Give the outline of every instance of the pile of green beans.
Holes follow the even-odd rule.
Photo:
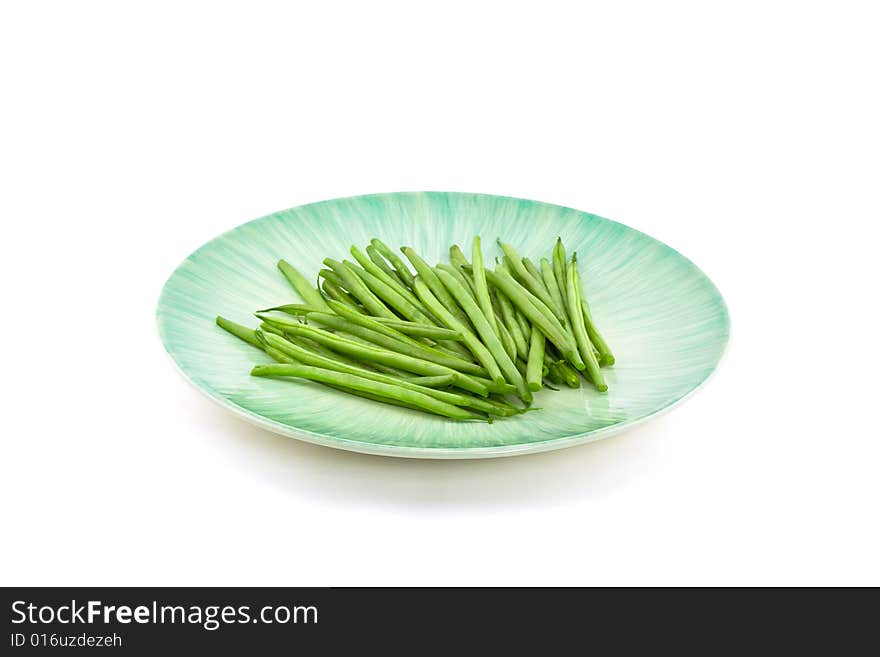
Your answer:
[[[489,420],[512,417],[533,409],[533,394],[552,384],[578,388],[584,380],[600,392],[608,391],[602,368],[614,365],[614,356],[599,330],[585,296],[576,252],[569,258],[559,238],[549,258],[541,258],[538,265],[528,258],[521,258],[512,245],[498,241],[500,255],[492,269],[486,267],[480,237],[474,237],[470,261],[456,244],[449,249],[450,263],[431,266],[409,246],[400,249],[409,264],[378,238],[362,251],[353,245],[350,251],[354,261],[325,258],[316,287],[288,262],[281,260],[277,267],[302,300],[256,311],[260,324],[255,330],[219,316],[216,325],[265,353],[276,363],[255,365],[252,376],[305,379],[371,400],[425,412],[456,420]]]

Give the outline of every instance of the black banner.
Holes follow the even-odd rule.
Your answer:
[[[478,644],[494,650],[503,645],[534,646],[542,654],[560,652],[566,646],[614,646],[616,650],[636,650],[648,638],[658,646],[682,647],[686,645],[758,648],[752,637],[760,637],[760,647],[786,649],[806,638],[813,648],[826,644],[838,650],[872,626],[873,604],[846,616],[847,633],[832,635],[833,619],[846,605],[783,591],[756,591],[563,589],[357,589],[278,588],[2,588],[4,625],[3,654],[63,654],[68,650],[111,651],[131,654],[186,653],[219,650],[240,654],[269,650],[307,651],[303,654],[332,654],[351,646],[416,654],[441,648],[469,654]]]

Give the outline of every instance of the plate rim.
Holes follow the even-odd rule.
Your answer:
[[[392,457],[446,460],[495,458],[539,453],[572,447],[597,441],[630,429],[668,412],[703,388],[718,370],[727,353],[731,336],[730,312],[725,299],[714,282],[699,266],[676,249],[646,233],[614,220],[563,205],[517,197],[482,193],[426,190],[362,194],[333,198],[295,206],[267,214],[237,225],[207,240],[183,259],[173,270],[161,288],[155,314],[158,337],[165,353],[180,375],[192,386],[213,402],[251,424],[281,435],[313,444],[359,453]],[[418,447],[372,443],[342,438],[292,426],[270,419],[234,403],[209,387],[202,385],[186,372],[168,347],[163,320],[163,304],[168,286],[182,268],[204,248],[223,237],[247,225],[286,212],[323,204],[364,198],[422,194],[464,195],[524,202],[567,210],[616,224],[640,234],[672,251],[696,269],[712,285],[723,319],[724,335],[720,353],[705,377],[685,394],[648,414],[608,426],[569,436],[536,442],[480,447]]]

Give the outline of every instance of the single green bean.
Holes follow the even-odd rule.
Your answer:
[[[599,354],[599,359],[600,365],[607,366],[611,366],[615,364],[615,359],[607,343],[596,327],[588,304],[585,295],[581,277],[577,268],[575,268],[575,274],[576,284],[581,303],[586,329],[591,342],[596,348]]]
[[[302,274],[286,261],[282,259],[278,261],[277,266],[288,281],[295,289],[306,303],[306,304],[320,308],[327,309],[323,298],[320,294]]]
[[[478,305],[493,331],[496,335],[500,336],[498,325],[486,281],[480,237],[475,235],[473,242],[472,251],[472,276],[475,294]]]
[[[497,242],[504,252],[511,267],[522,283],[532,294],[543,302],[550,309],[564,327],[565,317],[563,309],[557,309],[540,278],[536,279],[526,268],[516,251],[511,245],[499,241]]]
[[[502,384],[506,382],[504,376],[490,351],[486,347],[471,331],[465,324],[445,308],[443,304],[434,295],[420,275],[414,281],[414,289],[416,293],[429,310],[443,322],[448,328],[456,331],[462,335],[463,343],[473,354],[484,368],[488,371],[490,379],[497,384]]]
[[[554,276],[563,301],[563,306],[568,313],[567,300],[567,296],[565,292],[567,284],[566,279],[566,274],[567,258],[564,246],[560,237],[558,237],[552,255],[552,260]]]
[[[275,376],[303,378],[327,384],[338,386],[395,401],[399,401],[438,415],[460,420],[481,419],[473,413],[434,398],[423,393],[387,383],[376,381],[352,374],[302,365],[279,364],[275,365],[256,365],[251,372],[253,376]]]
[[[403,260],[391,249],[383,242],[377,238],[371,239],[371,245],[391,264],[406,286],[412,289],[414,276],[413,275]]]
[[[527,364],[527,371],[526,378],[529,389],[533,391],[539,391],[542,387],[545,345],[545,337],[541,331],[537,330],[532,332],[530,342]]]
[[[342,280],[347,291],[362,303],[371,314],[393,318],[398,318],[364,283],[350,264],[327,258],[322,262],[334,271]]]
[[[450,261],[454,266],[459,267],[466,266],[470,264],[461,250],[459,246],[454,244],[450,247],[449,251]]]
[[[577,256],[575,252],[567,266],[566,292],[568,300],[568,306],[571,325],[577,342],[578,348],[587,370],[597,390],[606,392],[607,386],[593,350],[592,345],[586,331],[581,303],[577,287],[575,274],[577,269]]]
[[[215,321],[218,326],[231,334],[248,343],[258,348],[262,349],[263,347],[258,338],[255,330],[227,319],[221,316],[217,316]]]
[[[454,374],[454,385],[463,389],[485,396],[488,392],[485,386],[467,375],[442,365],[416,358],[378,347],[373,347],[361,344],[312,327],[304,326],[290,327],[287,332],[297,336],[306,337],[335,351],[344,353],[359,360],[385,365],[421,375],[429,376]]]
[[[557,385],[565,385],[565,380],[561,371],[557,363],[553,363],[549,368],[548,375],[551,381],[552,382]]]
[[[407,382],[420,386],[430,388],[442,388],[453,384],[454,375],[443,375],[441,376],[409,377]]]
[[[531,393],[526,387],[522,376],[505,350],[497,334],[492,329],[476,302],[454,276],[443,269],[438,269],[437,274],[443,284],[467,314],[482,340],[497,363],[507,381],[515,386],[520,397],[525,401],[531,400]]]

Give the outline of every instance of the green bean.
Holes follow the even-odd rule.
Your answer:
[[[483,376],[487,373],[484,368],[476,364],[426,346],[415,341],[402,334],[398,334],[403,340],[385,332],[394,330],[383,326],[384,331],[379,331],[346,318],[325,313],[312,313],[309,317],[313,320],[338,331],[344,331],[379,347],[402,354],[411,356],[442,365],[463,373]]]
[[[336,273],[329,269],[321,269],[319,272],[319,278],[323,278],[322,287],[327,297],[346,304],[359,311],[366,314],[367,312],[356,299],[343,289],[344,283],[340,277]]]
[[[472,276],[475,294],[478,305],[489,324],[495,334],[500,336],[499,330],[486,281],[480,237],[475,235],[473,242],[472,251]]]
[[[495,382],[488,379],[476,378],[480,383],[484,384],[490,393],[494,393],[500,395],[514,395],[518,393],[515,386],[506,382],[500,383]]]
[[[419,301],[412,292],[383,271],[356,247],[352,246],[350,251],[363,269],[355,271],[372,291],[384,301],[411,321],[418,321],[426,323],[433,323],[432,319],[423,308]]]
[[[517,282],[513,278],[509,273],[500,268],[496,272],[486,271],[487,279],[507,295],[511,302],[521,310],[537,329],[542,331],[546,337],[560,349],[564,356],[573,362],[578,369],[583,369],[584,364],[578,353],[577,346],[567,332],[558,322],[552,312],[538,299]]]
[[[470,264],[461,250],[459,246],[454,244],[450,247],[449,251],[450,261],[454,266],[459,267],[466,266]]]
[[[570,319],[580,353],[586,365],[587,370],[597,390],[606,392],[607,386],[593,350],[592,345],[586,331],[580,298],[576,282],[575,273],[577,269],[577,255],[575,252],[567,266],[566,294],[567,294]]]
[[[419,386],[430,388],[442,388],[453,384],[454,375],[443,375],[440,376],[411,377],[407,379],[408,382]]]
[[[304,323],[301,321],[295,321],[280,317],[268,315],[261,311],[254,313],[263,323],[268,324],[274,328],[283,332],[292,326],[300,326]]]
[[[534,280],[538,282],[542,282],[542,275],[538,269],[531,260],[527,257],[522,257],[522,263],[526,270],[531,276]]]
[[[599,354],[599,359],[600,365],[609,366],[614,365],[615,359],[607,343],[596,327],[593,321],[591,312],[585,296],[582,281],[578,269],[575,267],[575,280],[581,303],[586,329],[591,342],[596,348]]]
[[[466,325],[468,321],[466,316],[442,284],[433,269],[410,247],[402,247],[402,251],[413,265],[424,283],[446,310]],[[442,318],[425,302],[414,288],[417,295],[426,307],[442,322]]]
[[[370,316],[361,315],[345,305],[331,300],[328,304],[331,310],[341,317],[361,326],[383,334],[389,337],[412,345],[418,348],[425,345],[381,321],[377,318]],[[380,318],[386,321],[403,321],[401,320],[388,320],[388,318]],[[312,315],[317,316],[314,312]]]
[[[498,318],[496,318],[496,325],[498,330],[497,334],[502,345],[509,358],[514,362],[517,357],[517,346],[511,334],[503,322]]]
[[[442,327],[401,320],[394,320],[386,318],[372,318],[376,321],[407,335],[419,337],[427,337],[435,340],[458,341],[462,340],[461,334],[455,331]]]
[[[510,244],[502,243],[499,239],[498,243],[504,252],[513,271],[518,276],[525,288],[544,303],[564,326],[565,318],[564,310],[555,308],[554,303],[539,277],[536,280],[531,273],[527,270],[514,248]]]
[[[468,360],[472,355],[464,348],[453,340],[439,345],[445,350]],[[411,252],[407,257],[415,258],[416,268],[421,272],[429,272],[433,274],[431,269],[414,251],[410,250]],[[439,320],[433,317],[427,316],[421,318],[417,318],[413,321],[424,323],[440,324]],[[457,313],[463,314],[450,298],[450,302]],[[423,304],[419,304],[426,314],[431,312]],[[438,279],[437,284],[443,289]],[[387,319],[399,319],[395,317]],[[407,318],[412,320],[412,316]],[[466,321],[466,317],[463,321]]]
[[[413,377],[402,376],[396,368],[391,368],[387,371],[377,372],[365,364],[345,358],[330,350],[320,350],[305,346],[289,340],[284,340],[273,335],[265,335],[265,339],[269,345],[300,362],[310,365],[357,374],[365,377],[383,381],[390,377],[398,381],[412,381]],[[455,378],[450,375],[443,375],[443,378]]]
[[[288,355],[273,347],[266,344],[265,349],[266,353],[274,360],[279,363],[288,364],[293,364],[297,362]]]
[[[387,398],[382,396],[355,390],[342,386],[327,384],[320,384],[348,395],[356,396],[367,400],[399,407],[420,412],[425,412],[423,408],[397,400]],[[480,419],[485,419],[481,417]]]
[[[284,352],[268,344],[264,345],[267,354],[280,363],[296,363],[297,361]],[[337,386],[331,386],[329,387],[347,392],[378,401],[386,401],[383,399],[374,397],[366,393],[362,393],[344,389]],[[325,359],[338,365],[343,364],[338,359],[340,355],[329,352],[333,357]],[[364,373],[372,374],[376,372],[364,365],[363,370],[359,364],[354,368]],[[283,344],[290,347],[294,344],[286,340],[282,340]],[[389,373],[393,374],[396,371],[390,368],[382,368]],[[439,379],[449,379],[452,377],[433,377]],[[311,353],[313,356],[318,354],[313,352],[309,352],[303,348],[306,353]],[[337,369],[337,367],[331,367],[328,369]],[[273,338],[281,340],[274,335]],[[408,406],[405,404],[400,404],[400,406]],[[417,408],[414,410],[422,410]]]
[[[528,320],[518,308],[515,308],[517,322],[520,326],[521,331],[526,341],[530,340],[530,338],[532,331],[532,325]]]
[[[352,366],[372,370],[384,371],[389,374],[393,374],[398,375],[399,370],[376,363],[368,364],[332,350],[319,343],[304,337],[286,334],[281,336],[288,342],[322,356]]]
[[[440,379],[446,379],[446,384],[454,378],[449,375],[442,377],[421,377],[404,379],[377,373],[346,365],[337,361],[312,353],[307,350],[272,336],[266,336],[273,346],[283,353],[304,364],[356,375],[372,380],[396,385],[425,394],[450,404],[469,407],[499,416],[509,416],[517,414],[519,410],[510,405],[471,397],[465,394],[433,389],[444,384]]]
[[[401,258],[383,242],[377,238],[371,239],[371,245],[391,264],[406,286],[412,288],[414,276]]]
[[[305,326],[290,327],[288,332],[294,335],[309,338],[333,350],[370,363],[374,362],[417,374],[429,376],[454,374],[454,385],[485,397],[488,392],[486,387],[471,377],[448,367],[381,348],[368,346],[340,337],[328,332]]]
[[[325,276],[332,274],[335,278],[335,274],[330,270],[321,270],[318,277],[325,277],[321,286],[326,298],[338,301],[347,305],[361,313],[366,313],[366,310],[350,295],[338,285]]]
[[[377,297],[390,308],[397,312],[397,314],[408,320],[423,323],[432,323],[433,319],[422,311],[420,301],[417,306],[411,303],[407,298],[400,294],[393,288],[363,269],[346,260],[343,262],[353,270],[356,274]]]
[[[469,295],[470,297],[476,301],[476,292],[472,278],[464,273],[462,269],[447,263],[439,263],[434,269],[435,273],[439,270],[443,270],[450,275],[452,275],[465,290]]]
[[[545,337],[541,331],[535,330],[531,334],[527,365],[527,371],[526,378],[529,389],[536,392],[542,388],[543,368],[544,364],[545,342]]]
[[[272,333],[284,337],[284,330],[278,327],[265,321],[260,323],[259,329],[262,331]]]
[[[441,340],[436,343],[436,348],[458,356],[467,360],[473,360],[474,358],[473,354],[463,345],[460,338],[456,340]]]
[[[475,336],[465,324],[445,308],[443,304],[434,295],[420,275],[414,281],[414,289],[416,293],[429,310],[443,322],[448,328],[456,331],[462,335],[463,342],[488,372],[491,380],[497,384],[505,383],[505,378],[493,356],[483,343]]]
[[[379,372],[406,379],[415,377],[415,374],[391,366],[372,362],[371,367]],[[369,347],[376,347],[377,345],[369,340],[357,335],[341,330],[335,330],[331,333],[338,337]]]
[[[303,304],[284,304],[284,305],[258,310],[257,313],[280,312],[294,316],[305,316],[313,312],[329,312],[330,308],[326,304],[324,308],[319,308]]]
[[[303,378],[327,384],[334,385],[419,407],[423,410],[446,417],[463,420],[480,418],[474,414],[461,408],[438,400],[423,393],[387,383],[376,381],[352,374],[302,365],[279,364],[275,365],[256,365],[251,372],[253,376],[278,376]]]
[[[549,368],[548,375],[550,379],[554,384],[559,385],[564,385],[565,381],[563,376],[559,368],[557,363],[552,363]]]
[[[567,258],[564,246],[560,237],[558,237],[552,255],[553,270],[555,279],[563,301],[563,306],[568,313],[567,300],[567,296],[565,292],[567,284],[566,279],[566,268]]]
[[[327,309],[323,298],[319,292],[291,265],[282,259],[278,261],[277,266],[288,281],[295,289],[306,303],[306,304],[320,308]]]
[[[332,283],[340,288],[345,288],[345,283],[340,276],[339,276],[331,269],[327,268],[323,268],[319,270],[318,275],[319,279],[322,278]]]
[[[496,295],[501,312],[503,323],[512,338],[515,345],[515,350],[519,357],[524,359],[528,359],[528,347],[520,325],[516,317],[515,310],[509,299],[504,294],[499,292]]]
[[[571,364],[564,361],[559,361],[556,365],[564,383],[570,388],[576,389],[580,387],[580,379],[577,375],[577,371],[569,365]]]
[[[384,287],[386,299],[400,312],[415,322],[433,325],[437,325],[437,320],[430,315],[428,310],[414,297],[417,307],[409,306],[400,297],[396,297]],[[449,341],[437,346],[444,350],[465,359],[470,359],[471,355],[468,351],[453,341]],[[357,276],[363,279],[368,287],[373,287],[377,293],[381,286],[363,270],[350,265]],[[374,314],[373,319],[385,319],[398,322],[399,317],[378,316]]]
[[[346,289],[373,315],[397,318],[391,310],[367,287],[350,264],[327,258],[322,262],[334,271],[342,280]]]
[[[531,325],[519,309],[514,306],[514,311],[516,316],[516,320],[520,327],[520,331],[526,344],[530,338],[531,332]],[[511,278],[515,280],[511,271],[507,264],[510,260],[505,257],[500,260],[496,259],[496,263],[501,263],[498,265],[500,269],[510,274]],[[498,291],[495,295],[499,297],[504,296],[503,292]],[[498,289],[493,287],[493,291]]]
[[[558,286],[555,275],[553,270],[553,266],[547,258],[542,258],[540,262],[541,268],[541,279],[553,300],[554,304],[564,312],[567,312],[567,306],[563,300],[562,288]],[[563,323],[563,326],[567,326],[567,323]]]
[[[221,316],[217,316],[215,321],[218,326],[231,334],[248,343],[258,348],[262,349],[262,345],[258,339],[255,330],[227,319]]]
[[[406,288],[408,286],[399,273],[389,266],[388,262],[372,244],[365,247],[367,255],[377,267],[399,284]]]
[[[510,357],[506,352],[498,336],[492,329],[476,302],[454,276],[443,269],[438,269],[437,274],[441,281],[466,313],[489,351],[503,373],[506,380],[517,388],[517,392],[523,400],[527,401],[531,399],[531,394],[526,387],[523,379]]]

